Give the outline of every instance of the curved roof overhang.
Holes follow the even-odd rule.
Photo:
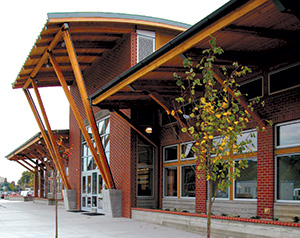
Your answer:
[[[47,51],[51,52],[55,57],[60,68],[66,80],[69,85],[73,84],[74,76],[69,57],[62,36],[61,32],[67,28],[70,32],[81,70],[82,71],[91,66],[95,60],[99,59],[106,53],[121,43],[123,38],[128,34],[134,32],[138,29],[160,30],[171,32],[176,35],[187,29],[189,25],[177,22],[143,16],[123,14],[105,13],[49,13],[47,21],[36,41],[16,79],[12,85],[13,88],[26,88],[31,87],[30,82],[30,78],[34,79],[38,83],[38,87],[56,86],[60,85],[52,65],[48,63]]]
[[[151,55],[122,74],[100,89],[89,98],[92,105],[102,108],[131,108],[153,102],[153,98],[162,105],[169,106],[169,102],[173,101],[180,93],[173,76],[174,71],[175,72],[184,74],[185,70],[182,65],[183,57],[190,57],[194,62],[199,62],[203,50],[209,47],[208,42],[211,35],[217,38],[217,45],[223,48],[225,53],[218,57],[217,65],[229,65],[235,61],[251,67],[253,71],[253,76],[261,74],[263,70],[277,65],[300,60],[299,47],[295,47],[300,40],[299,35],[300,29],[299,10],[292,1],[286,0],[281,1],[263,0],[232,0],[166,44]],[[128,86],[133,89],[128,92]],[[160,95],[161,100],[157,100]]]

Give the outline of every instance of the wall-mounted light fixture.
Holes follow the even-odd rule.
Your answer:
[[[152,127],[148,126],[147,128],[146,126],[145,132],[149,134],[153,133],[152,132]]]

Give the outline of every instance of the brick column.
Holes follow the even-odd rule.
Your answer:
[[[263,132],[258,132],[258,136],[257,141],[258,141],[257,156],[257,215],[263,218],[271,219],[273,218],[274,202],[274,171],[274,154],[273,150],[274,142],[273,127],[267,126],[267,131]]]
[[[196,188],[195,209],[196,213],[206,213],[207,199],[207,183],[205,177],[201,176],[201,173],[203,173],[203,171],[198,171],[197,168],[199,161],[197,161],[196,164]]]

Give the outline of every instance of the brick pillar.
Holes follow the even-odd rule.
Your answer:
[[[196,188],[195,209],[196,213],[206,213],[207,191],[207,184],[206,180],[204,176],[201,176],[202,171],[197,170],[197,167],[199,163],[199,162],[197,159],[196,166]]]
[[[273,151],[274,142],[273,127],[267,126],[267,131],[263,132],[258,132],[258,136],[257,141],[258,141],[257,156],[257,215],[263,218],[271,219],[273,218],[274,200],[274,155]]]
[[[39,198],[44,198],[44,170],[40,169],[39,172]]]
[[[38,171],[39,170],[35,169],[34,178],[34,197],[38,197],[39,183],[39,176]]]

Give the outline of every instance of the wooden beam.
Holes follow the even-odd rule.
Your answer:
[[[25,160],[22,160],[22,162],[24,162],[26,164],[34,170],[36,170],[36,167],[31,164]],[[26,157],[26,159],[27,159],[27,158]]]
[[[163,101],[159,95],[157,93],[153,92],[151,93],[149,93],[149,97],[153,99],[156,102],[169,114],[174,117],[176,121],[180,123],[182,127],[190,128],[180,119],[180,118],[176,116],[176,112],[173,116],[170,109],[166,106],[164,104],[162,101]]]
[[[62,73],[54,56],[50,53],[49,54],[49,58],[52,65],[56,73],[58,79],[60,83],[69,102],[71,108],[78,124],[81,131],[94,158],[98,158],[97,161],[101,160],[100,159],[98,154],[97,153],[92,141],[88,132],[81,116],[78,108],[68,88],[68,86],[64,77]],[[106,185],[108,182],[106,175],[105,177],[104,169],[102,163],[101,163],[97,165],[97,166],[102,176],[105,183]]]
[[[63,27],[62,27],[55,36],[51,43],[50,44],[47,48],[37,64],[26,81],[26,82],[23,87],[23,89],[27,89],[31,82],[31,79],[35,77],[43,65],[46,60],[48,59],[48,55],[47,51],[52,51],[61,39],[62,37],[62,33]]]
[[[44,120],[44,122],[46,125],[47,130],[49,139],[51,143],[53,151],[55,156],[53,157],[56,162],[56,165],[57,169],[59,172],[66,189],[70,189],[71,187],[67,177],[66,174],[62,161],[62,159],[59,153],[58,146],[55,139],[45,110],[41,97],[35,82],[31,78],[31,84],[33,87],[38,103],[40,107],[41,112]]]
[[[25,168],[34,174],[36,172],[32,170],[25,165],[23,164],[18,160],[15,161]]]
[[[95,119],[92,111],[91,106],[88,100],[88,96],[86,90],[83,78],[77,57],[73,43],[71,37],[69,29],[66,29],[63,33],[63,37],[65,42],[67,51],[69,56],[72,67],[79,91],[83,104],[89,123],[94,139],[99,156],[99,157],[94,158],[99,170],[102,165],[104,174],[107,179],[107,185],[106,183],[107,188],[115,188],[115,185],[113,179],[103,147],[97,128]]]
[[[52,147],[47,134],[45,130],[45,128],[37,110],[37,108],[36,108],[33,100],[28,89],[23,89],[24,92],[30,106],[36,120],[41,132],[46,145],[51,156],[53,162],[57,169],[59,169],[56,159],[55,154]],[[63,180],[64,184],[66,183],[67,186],[65,186],[67,189],[70,188],[68,181]]]
[[[124,113],[117,109],[112,109],[113,112],[128,125],[133,129],[146,140],[156,148],[157,148],[157,145],[144,133],[137,128],[138,127],[134,125],[134,124]]]
[[[227,26],[244,15],[268,1],[268,0],[255,0],[249,1],[239,8],[233,11],[228,14],[191,37],[183,42],[183,43],[176,46],[161,56],[151,62],[146,66],[129,76],[115,86],[111,87],[111,88],[104,92],[92,101],[92,105],[96,105],[121,89],[130,84],[150,72],[151,72],[159,67],[163,64],[170,60],[174,57],[184,52],[194,46],[201,41],[213,34],[217,31]]]
[[[263,121],[259,115],[254,111],[251,110],[248,106],[248,104],[245,99],[241,96],[242,97],[237,97],[233,91],[232,89],[228,88],[228,91],[232,97],[234,97],[240,104],[252,117],[261,127],[264,127],[265,125]],[[213,74],[213,75],[216,80],[222,85],[223,88],[224,84],[224,83],[221,77],[216,73]]]

